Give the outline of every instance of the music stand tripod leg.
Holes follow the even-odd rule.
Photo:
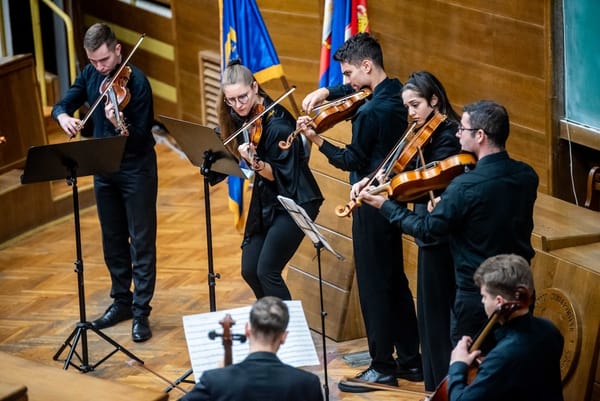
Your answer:
[[[63,368],[66,370],[70,364],[85,373],[91,371],[118,351],[120,351],[139,362],[143,363],[143,361],[115,341],[99,330],[92,327],[91,323],[87,322],[85,310],[84,267],[82,256],[81,234],[76,167],[72,165],[67,179],[68,185],[72,186],[73,207],[76,244],[76,251],[77,259],[75,263],[75,271],[77,275],[80,319],[75,328],[52,358],[57,361],[66,347],[71,347],[64,362]],[[88,352],[87,331],[90,329],[103,339],[116,348],[94,365],[89,364]],[[81,361],[79,366],[72,362],[74,355]],[[76,352],[76,347],[81,340],[81,355]]]
[[[324,387],[325,400],[329,401],[328,373],[327,368],[327,355],[326,342],[325,319],[327,314],[324,308],[323,285],[322,277],[321,256],[321,251],[324,245],[321,241],[317,241],[319,242],[314,243],[314,248],[315,246],[318,265],[319,288],[320,300],[320,304],[322,335],[322,345],[324,373],[324,380],[323,389]]]
[[[205,204],[205,217],[207,246],[208,268],[208,282],[210,311],[212,312],[216,311],[216,279],[220,279],[220,273],[214,273],[214,265],[212,241],[211,209],[209,184],[213,178],[212,165],[216,160],[216,157],[212,151],[206,150],[203,155],[203,162],[200,168],[200,172],[203,176],[203,185]],[[168,393],[177,385],[181,383],[196,383],[187,378],[194,373],[192,368],[191,368],[185,372],[170,385],[165,388],[164,392]]]

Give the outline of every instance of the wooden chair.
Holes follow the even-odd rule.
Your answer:
[[[584,206],[592,210],[600,211],[600,166],[595,166],[590,169],[588,176],[586,190],[586,198]]]

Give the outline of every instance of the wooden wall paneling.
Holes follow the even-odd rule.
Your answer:
[[[344,205],[348,202],[349,196],[350,186],[344,182],[331,178],[323,174],[317,172],[313,172],[319,186],[325,195],[325,199],[322,205],[318,216],[316,222],[321,226],[350,238],[352,237],[351,229],[352,225],[351,218],[346,217],[342,218],[338,217],[334,212],[337,206]]]
[[[131,62],[142,70],[149,79],[153,91],[155,115],[166,114],[172,114],[178,103],[177,81],[174,45],[174,29],[172,19],[116,0],[110,0],[103,3],[91,2],[84,2],[81,6],[81,10],[84,15],[83,25],[87,28],[93,23],[103,21],[110,24],[123,46],[123,54],[128,56],[142,34],[146,34],[144,40],[136,52],[132,57]]]
[[[536,255],[532,263],[536,288],[538,292],[545,288],[557,288],[567,295],[575,310],[579,329],[578,333],[562,332],[565,339],[565,352],[578,353],[578,357],[574,359],[574,371],[563,385],[564,400],[577,401],[589,400],[595,375],[594,370],[598,363],[600,316],[600,274],[585,267],[559,257],[552,252],[549,253],[536,249]],[[579,349],[575,349],[573,342],[580,342]]]
[[[218,104],[220,93],[220,56],[218,52],[210,51],[201,51],[199,55],[200,93],[202,97],[201,118],[202,124],[212,127],[218,127]]]
[[[82,11],[97,18],[141,33],[145,33],[149,37],[153,38],[166,43],[173,44],[174,40],[174,31],[171,19],[129,4],[116,0],[107,0],[102,2],[94,2],[88,1],[81,3]]]
[[[356,310],[356,303],[352,302],[353,291],[344,290],[334,286],[327,282],[323,281],[323,307],[327,314],[325,321],[326,336],[336,341],[343,341],[364,337],[364,330],[359,330],[362,323],[360,311]],[[322,332],[321,327],[321,318],[320,293],[318,276],[314,276],[294,267],[289,266],[286,279],[293,299],[301,299],[309,327],[318,332]]]
[[[324,235],[328,242],[335,251],[345,257],[342,261],[338,259],[324,247],[321,252],[321,264],[322,268],[321,273],[323,280],[328,282],[335,286],[350,292],[352,286],[354,273],[354,263],[351,238],[344,236],[340,234],[319,226],[320,232]],[[315,247],[312,241],[305,237],[294,256],[289,263],[296,268],[314,276],[318,277],[319,273]]]
[[[0,58],[0,80],[3,90],[3,95],[0,101],[0,135],[5,136],[7,142],[0,146],[0,174],[16,168],[24,168],[28,148],[35,145],[43,145],[47,142],[41,108],[41,103],[33,58],[31,54]]]
[[[173,0],[172,5],[172,15],[175,32],[176,73],[179,80],[177,87],[179,98],[179,117],[186,120],[200,123],[202,112],[202,95],[200,91],[199,64],[198,55],[200,51],[209,50],[219,53],[219,38],[220,34],[218,2],[209,0]]]

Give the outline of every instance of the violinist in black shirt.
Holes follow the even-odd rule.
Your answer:
[[[457,133],[462,149],[475,155],[478,163],[474,169],[456,177],[436,201],[435,208],[428,214],[422,216],[408,209],[405,205],[378,194],[372,194],[366,189],[361,192],[362,201],[378,209],[385,218],[404,232],[421,240],[430,241],[448,236],[455,270],[456,291],[451,320],[451,331],[453,343],[457,343],[463,335],[474,336],[487,320],[478,287],[473,280],[474,271],[486,258],[504,253],[515,253],[530,262],[535,253],[530,241],[533,228],[533,210],[539,181],[536,172],[527,164],[510,158],[504,146],[509,135],[509,117],[505,108],[496,102],[484,100],[464,106],[460,125]]]
[[[97,329],[106,328],[133,317],[132,338],[137,342],[148,340],[152,335],[148,318],[152,309],[150,303],[154,295],[156,276],[156,238],[157,222],[156,211],[157,189],[157,162],[154,148],[155,142],[151,129],[154,118],[152,90],[144,73],[133,65],[127,65],[131,70],[126,86],[129,96],[129,102],[119,111],[115,103],[108,103],[93,110],[93,138],[99,138],[127,133],[127,140],[120,168],[116,173],[94,175],[94,185],[98,214],[102,231],[104,258],[110,274],[112,285],[110,293],[113,302],[103,315],[91,323]],[[61,100],[53,107],[52,114],[70,139],[82,129],[82,120],[72,117],[74,112],[86,102],[93,104],[99,96],[103,82],[118,70],[123,59],[121,46],[108,24],[96,23],[87,30],[84,39],[84,48],[90,62],[83,70]]]
[[[352,216],[352,231],[355,266],[361,308],[366,329],[369,351],[372,360],[370,367],[356,376],[362,380],[396,386],[398,377],[414,381],[422,381],[421,363],[415,306],[403,265],[402,234],[400,230],[385,219],[373,208],[367,205],[356,209]],[[301,104],[307,113],[326,100],[334,100],[366,88],[372,91],[372,95],[356,112],[352,119],[352,140],[344,147],[339,147],[316,134],[308,116],[301,116],[297,121],[297,126],[308,139],[318,146],[320,152],[327,157],[330,164],[349,173],[349,183],[353,185],[366,176],[377,170],[407,127],[407,114],[401,98],[402,83],[397,79],[388,77],[383,66],[383,55],[381,47],[374,37],[366,33],[359,33],[350,38],[336,51],[334,58],[340,62],[346,85],[318,89],[308,94]],[[365,390],[340,384],[341,391],[356,392]]]
[[[278,104],[264,114],[260,112],[273,103],[270,97],[260,88],[251,71],[234,59],[222,74],[221,88],[223,103],[219,105],[220,132],[224,141],[254,117],[261,117],[227,145],[230,151],[254,170],[254,184],[244,232],[241,267],[242,276],[252,289],[257,299],[270,295],[286,300],[292,299],[288,288],[282,277],[282,272],[302,241],[304,234],[276,197],[281,195],[292,199],[307,212],[308,216],[314,220],[318,214],[323,198],[317,183],[308,165],[309,153],[299,137],[286,149],[280,148],[279,141],[285,141],[295,128],[295,120],[285,108]]]

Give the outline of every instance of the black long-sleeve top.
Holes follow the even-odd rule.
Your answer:
[[[454,261],[457,288],[467,291],[478,292],[479,288],[473,283],[473,275],[477,267],[487,258],[498,254],[515,253],[530,261],[535,254],[530,240],[533,227],[533,207],[537,196],[538,176],[530,166],[522,162],[510,159],[506,150],[483,157],[478,161],[474,170],[465,173],[455,178],[441,195],[441,200],[430,214],[418,215],[397,202],[388,200],[383,203],[380,211],[391,223],[399,225],[404,232],[414,237],[428,242],[449,235],[449,242]]]
[[[472,383],[467,384],[468,366],[463,362],[455,362],[449,367],[448,380],[449,401],[563,401],[560,364],[564,340],[559,330],[549,321],[528,314],[510,320],[505,324],[497,328],[494,333],[497,343],[484,359]]]
[[[300,137],[296,138],[289,149],[283,150],[278,145],[280,141],[285,141],[295,129],[295,119],[282,105],[277,105],[262,117],[262,133],[256,152],[259,159],[270,164],[274,178],[272,182],[259,174],[255,175],[254,185],[245,230],[245,237],[266,229],[270,226],[274,211],[284,209],[278,200],[276,195],[281,195],[292,199],[301,206],[307,203],[315,201],[321,203],[324,199],[321,192],[308,164],[309,156],[305,150]],[[271,98],[265,97],[264,106],[268,107],[272,102]]]
[[[155,142],[151,129],[154,119],[152,91],[149,83],[144,73],[133,65],[129,64],[132,69],[127,85],[130,95],[130,101],[122,110],[129,134],[124,153],[124,158],[147,153],[154,146]],[[71,115],[87,101],[91,106],[100,95],[100,88],[103,81],[106,77],[98,72],[92,65],[88,64],[84,68],[61,100],[55,104],[52,110],[52,116],[55,120],[62,112]],[[104,100],[95,109],[91,118],[93,123],[93,138],[100,138],[116,135],[115,128],[105,116]]]
[[[336,146],[325,140],[319,149],[327,158],[330,164],[342,170],[350,172],[349,180],[350,184],[354,184],[364,177],[376,171],[379,166],[392,149],[407,127],[407,114],[401,97],[402,83],[397,79],[387,78],[376,86],[371,97],[357,111],[352,120],[352,136],[351,143],[342,148]],[[328,99],[335,99],[354,92],[352,87],[348,85],[342,85],[328,88],[330,94]]]

